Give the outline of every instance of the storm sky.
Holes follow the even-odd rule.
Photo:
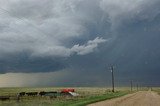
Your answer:
[[[129,86],[130,79],[134,81],[134,84],[138,84],[142,86],[160,86],[160,9],[160,0],[1,0],[0,3],[0,87],[17,86],[110,86],[111,78],[110,66],[114,64],[116,86]]]

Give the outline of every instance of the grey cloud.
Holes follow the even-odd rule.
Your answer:
[[[81,47],[78,43],[78,45],[75,45],[71,48],[66,48],[62,46],[47,47],[43,47],[43,46],[41,47],[46,48],[43,50],[42,51],[40,46],[40,50],[36,49],[35,48],[35,52],[33,53],[36,53],[31,55],[34,56],[58,56],[67,57],[73,54],[83,55],[93,52],[95,48],[96,49],[98,45],[98,44],[106,42],[106,40],[102,38],[96,37],[98,38],[96,38],[93,40],[89,40],[86,45],[81,45]]]
[[[154,18],[158,13],[159,15],[159,9],[160,9],[158,5],[159,5],[159,1],[157,0],[149,1],[151,0],[135,0],[137,1],[133,0],[102,0],[100,4],[100,5],[102,9],[108,16],[112,24],[113,29],[114,29],[121,26],[118,25],[122,25],[128,22],[131,22],[135,20],[133,19],[143,20],[145,19],[150,20]],[[158,6],[155,6],[156,5]]]
[[[99,37],[95,38],[92,42],[92,40],[88,41],[86,45],[74,45],[71,49],[72,52],[75,52],[80,55],[84,55],[94,51],[95,47],[96,49],[99,43],[107,42],[106,41],[106,40],[101,38],[97,38]]]
[[[62,41],[66,41],[70,39],[74,39],[75,37],[79,37],[79,38],[83,37],[87,30],[86,31],[86,26],[83,25],[83,22],[88,21],[90,20],[89,17],[83,17],[87,14],[84,13],[84,16],[81,12],[82,17],[77,16],[76,10],[76,6],[80,1],[76,1],[72,0],[68,1],[65,0],[61,1],[54,0],[54,1],[49,0],[45,1],[33,0],[26,1],[26,0],[19,1],[14,0],[16,1],[9,1],[4,3],[4,6],[1,1],[1,5],[3,5],[1,9],[2,15],[0,20],[2,25],[7,24],[3,31],[1,31],[0,39],[1,41],[1,47],[2,51],[1,54],[9,54],[16,53],[24,51],[28,51],[27,50],[31,52],[31,56],[45,55],[52,56],[60,56],[64,57],[69,56],[74,53],[71,52],[78,52],[73,50],[77,44],[72,45],[74,48],[71,48],[72,50],[69,50]],[[83,46],[79,46],[79,48],[85,48],[85,53],[76,53],[79,54],[85,54],[89,53],[94,50],[98,43],[93,45],[87,45],[87,47]],[[3,17],[8,17],[4,19]],[[80,51],[83,52],[83,50]],[[91,49],[89,50],[86,49]]]
[[[135,1],[131,0],[129,1],[125,0],[121,1],[101,0],[88,1],[78,0],[79,1],[71,0],[68,1],[64,0],[60,1],[56,0],[48,0],[44,1],[34,0],[20,0],[22,1],[17,0],[12,1],[4,2],[1,1],[0,5],[2,5],[1,10],[2,14],[0,18],[1,25],[3,30],[1,30],[0,38],[1,42],[1,46],[0,46],[2,50],[0,54],[10,54],[29,50],[31,52],[31,56],[35,56],[42,55],[66,57],[71,55],[75,50],[75,52],[80,51],[76,54],[85,54],[89,53],[95,49],[98,45],[97,44],[85,46],[84,45],[80,46],[75,42],[70,48],[66,47],[66,43],[73,39],[77,39],[85,37],[97,36],[89,34],[97,34],[97,33],[90,28],[91,27],[86,25],[92,25],[96,27],[95,30],[100,33],[104,30],[108,29],[103,28],[102,23],[111,23],[112,27],[115,27],[119,25],[123,25],[122,23],[127,20],[135,18],[142,15],[149,18],[158,15],[158,8],[151,14],[147,12],[148,8],[151,9],[152,6],[159,3],[157,0],[153,2],[146,0],[148,1],[139,0]],[[107,35],[110,30],[109,27],[108,31],[102,33],[104,38],[107,39],[109,35]],[[95,39],[93,37],[85,40]],[[116,31],[114,29],[112,36]],[[95,14],[99,13],[99,17]],[[102,28],[100,31],[98,27]],[[146,5],[149,3],[151,5]]]

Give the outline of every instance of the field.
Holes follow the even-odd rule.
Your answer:
[[[17,93],[22,92],[29,92],[52,91],[59,91],[64,88],[49,87],[47,88],[0,88],[0,96],[13,96],[12,100],[0,101],[0,106],[85,106],[85,105],[99,101],[106,100],[104,99],[109,99],[125,95],[126,94],[130,93],[128,88],[125,88],[117,89],[115,93],[110,92],[110,89],[108,88],[90,88],[84,87],[80,88],[74,88],[79,95],[80,96],[74,97],[62,96],[58,96],[55,98],[44,97],[36,96],[27,96],[21,97],[19,101],[16,100],[16,97]]]
[[[153,91],[157,92],[160,96],[160,88],[159,87],[155,87],[154,89],[153,87]]]

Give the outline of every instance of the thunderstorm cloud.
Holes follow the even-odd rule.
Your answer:
[[[71,86],[77,84],[87,86],[97,85],[101,86],[105,85],[109,85],[110,73],[108,67],[111,65],[115,65],[117,72],[117,80],[120,85],[127,85],[127,80],[134,80],[143,84],[151,84],[158,85],[160,71],[160,41],[159,43],[160,35],[160,0],[1,0],[0,3],[0,68],[1,86],[26,86],[32,86],[34,85],[41,86],[63,85],[63,80],[67,81],[69,83],[64,83]],[[22,81],[14,85],[11,81]],[[31,84],[29,79],[33,79],[36,81]],[[30,77],[27,81],[27,77]],[[43,80],[43,83],[39,83]]]

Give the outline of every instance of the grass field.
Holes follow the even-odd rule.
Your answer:
[[[157,92],[160,96],[160,88],[159,87],[155,87],[154,89],[153,87],[153,91]]]
[[[75,88],[76,92],[80,94],[78,97],[66,97],[58,96],[57,98],[53,98],[51,99],[48,97],[33,96],[30,97],[26,96],[21,98],[20,101],[13,100],[1,101],[0,102],[0,106],[85,106],[85,105],[99,101],[100,101],[117,97],[122,96],[129,93],[129,90],[126,88],[119,89],[114,93],[110,92],[110,90],[106,88]],[[0,96],[16,96],[17,93],[22,92],[32,92],[37,91],[35,92],[46,91],[59,91],[64,88],[47,87],[49,88],[0,88]]]

